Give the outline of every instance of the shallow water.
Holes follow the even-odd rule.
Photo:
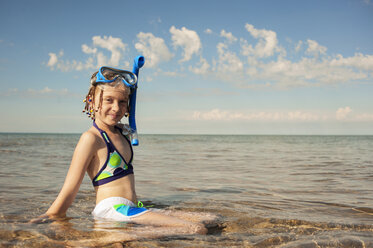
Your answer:
[[[196,235],[171,234],[164,230],[123,223],[118,223],[111,228],[118,232],[136,234],[130,238],[120,240],[126,247],[314,247],[373,247],[373,136],[241,136],[141,135],[139,147],[135,147],[135,158],[134,162],[137,194],[144,203],[165,210],[180,210],[202,215],[210,213],[220,216],[217,220],[208,223],[209,234],[204,236]],[[99,231],[90,214],[94,206],[94,193],[88,177],[84,180],[75,202],[68,212],[68,219],[53,223],[37,224],[27,224],[29,220],[45,212],[57,195],[65,177],[74,147],[80,136],[73,134],[0,134],[0,247],[65,247],[67,241],[82,242],[87,245],[110,247],[118,240],[111,239],[106,231]],[[158,234],[158,238],[148,238],[152,231]],[[83,241],[90,240],[89,244]]]

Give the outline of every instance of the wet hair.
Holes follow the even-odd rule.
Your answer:
[[[83,112],[87,113],[88,117],[94,120],[95,118],[95,112],[96,112],[101,108],[103,99],[103,92],[105,87],[122,87],[127,91],[131,93],[131,89],[123,83],[121,78],[118,78],[114,81],[110,83],[103,83],[99,82],[99,83],[96,82],[97,78],[96,76],[98,72],[97,70],[96,72],[92,74],[90,81],[90,87],[88,93],[83,101],[84,103],[85,101],[85,106],[83,110]],[[103,75],[106,79],[110,80],[114,79],[117,74],[105,71]],[[96,94],[100,94],[99,97],[99,101],[98,106],[95,106],[95,98]]]

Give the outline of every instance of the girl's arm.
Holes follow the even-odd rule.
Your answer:
[[[69,170],[62,188],[58,196],[46,213],[47,217],[63,217],[74,200],[81,184],[88,166],[90,163],[97,148],[95,144],[96,139],[94,134],[89,132],[85,132],[81,137],[75,149]]]

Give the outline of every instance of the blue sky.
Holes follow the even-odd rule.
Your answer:
[[[146,64],[140,72],[137,108],[137,124],[139,133],[236,134],[373,134],[373,0],[334,0],[300,1],[293,0],[231,1],[156,1],[152,0],[134,1],[4,1],[0,1],[0,71],[2,76],[0,82],[0,132],[82,132],[92,124],[81,112],[83,105],[82,101],[88,89],[90,75],[102,65],[131,69],[133,59],[140,54],[145,56]]]

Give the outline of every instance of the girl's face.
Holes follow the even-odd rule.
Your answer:
[[[128,108],[129,90],[123,87],[115,87],[105,86],[103,92],[101,108],[95,113],[95,117],[96,121],[100,122],[108,126],[113,126],[117,124],[121,120],[125,113],[129,112]],[[99,105],[100,99],[100,93],[95,93],[95,102],[96,104],[95,109],[97,109]]]

